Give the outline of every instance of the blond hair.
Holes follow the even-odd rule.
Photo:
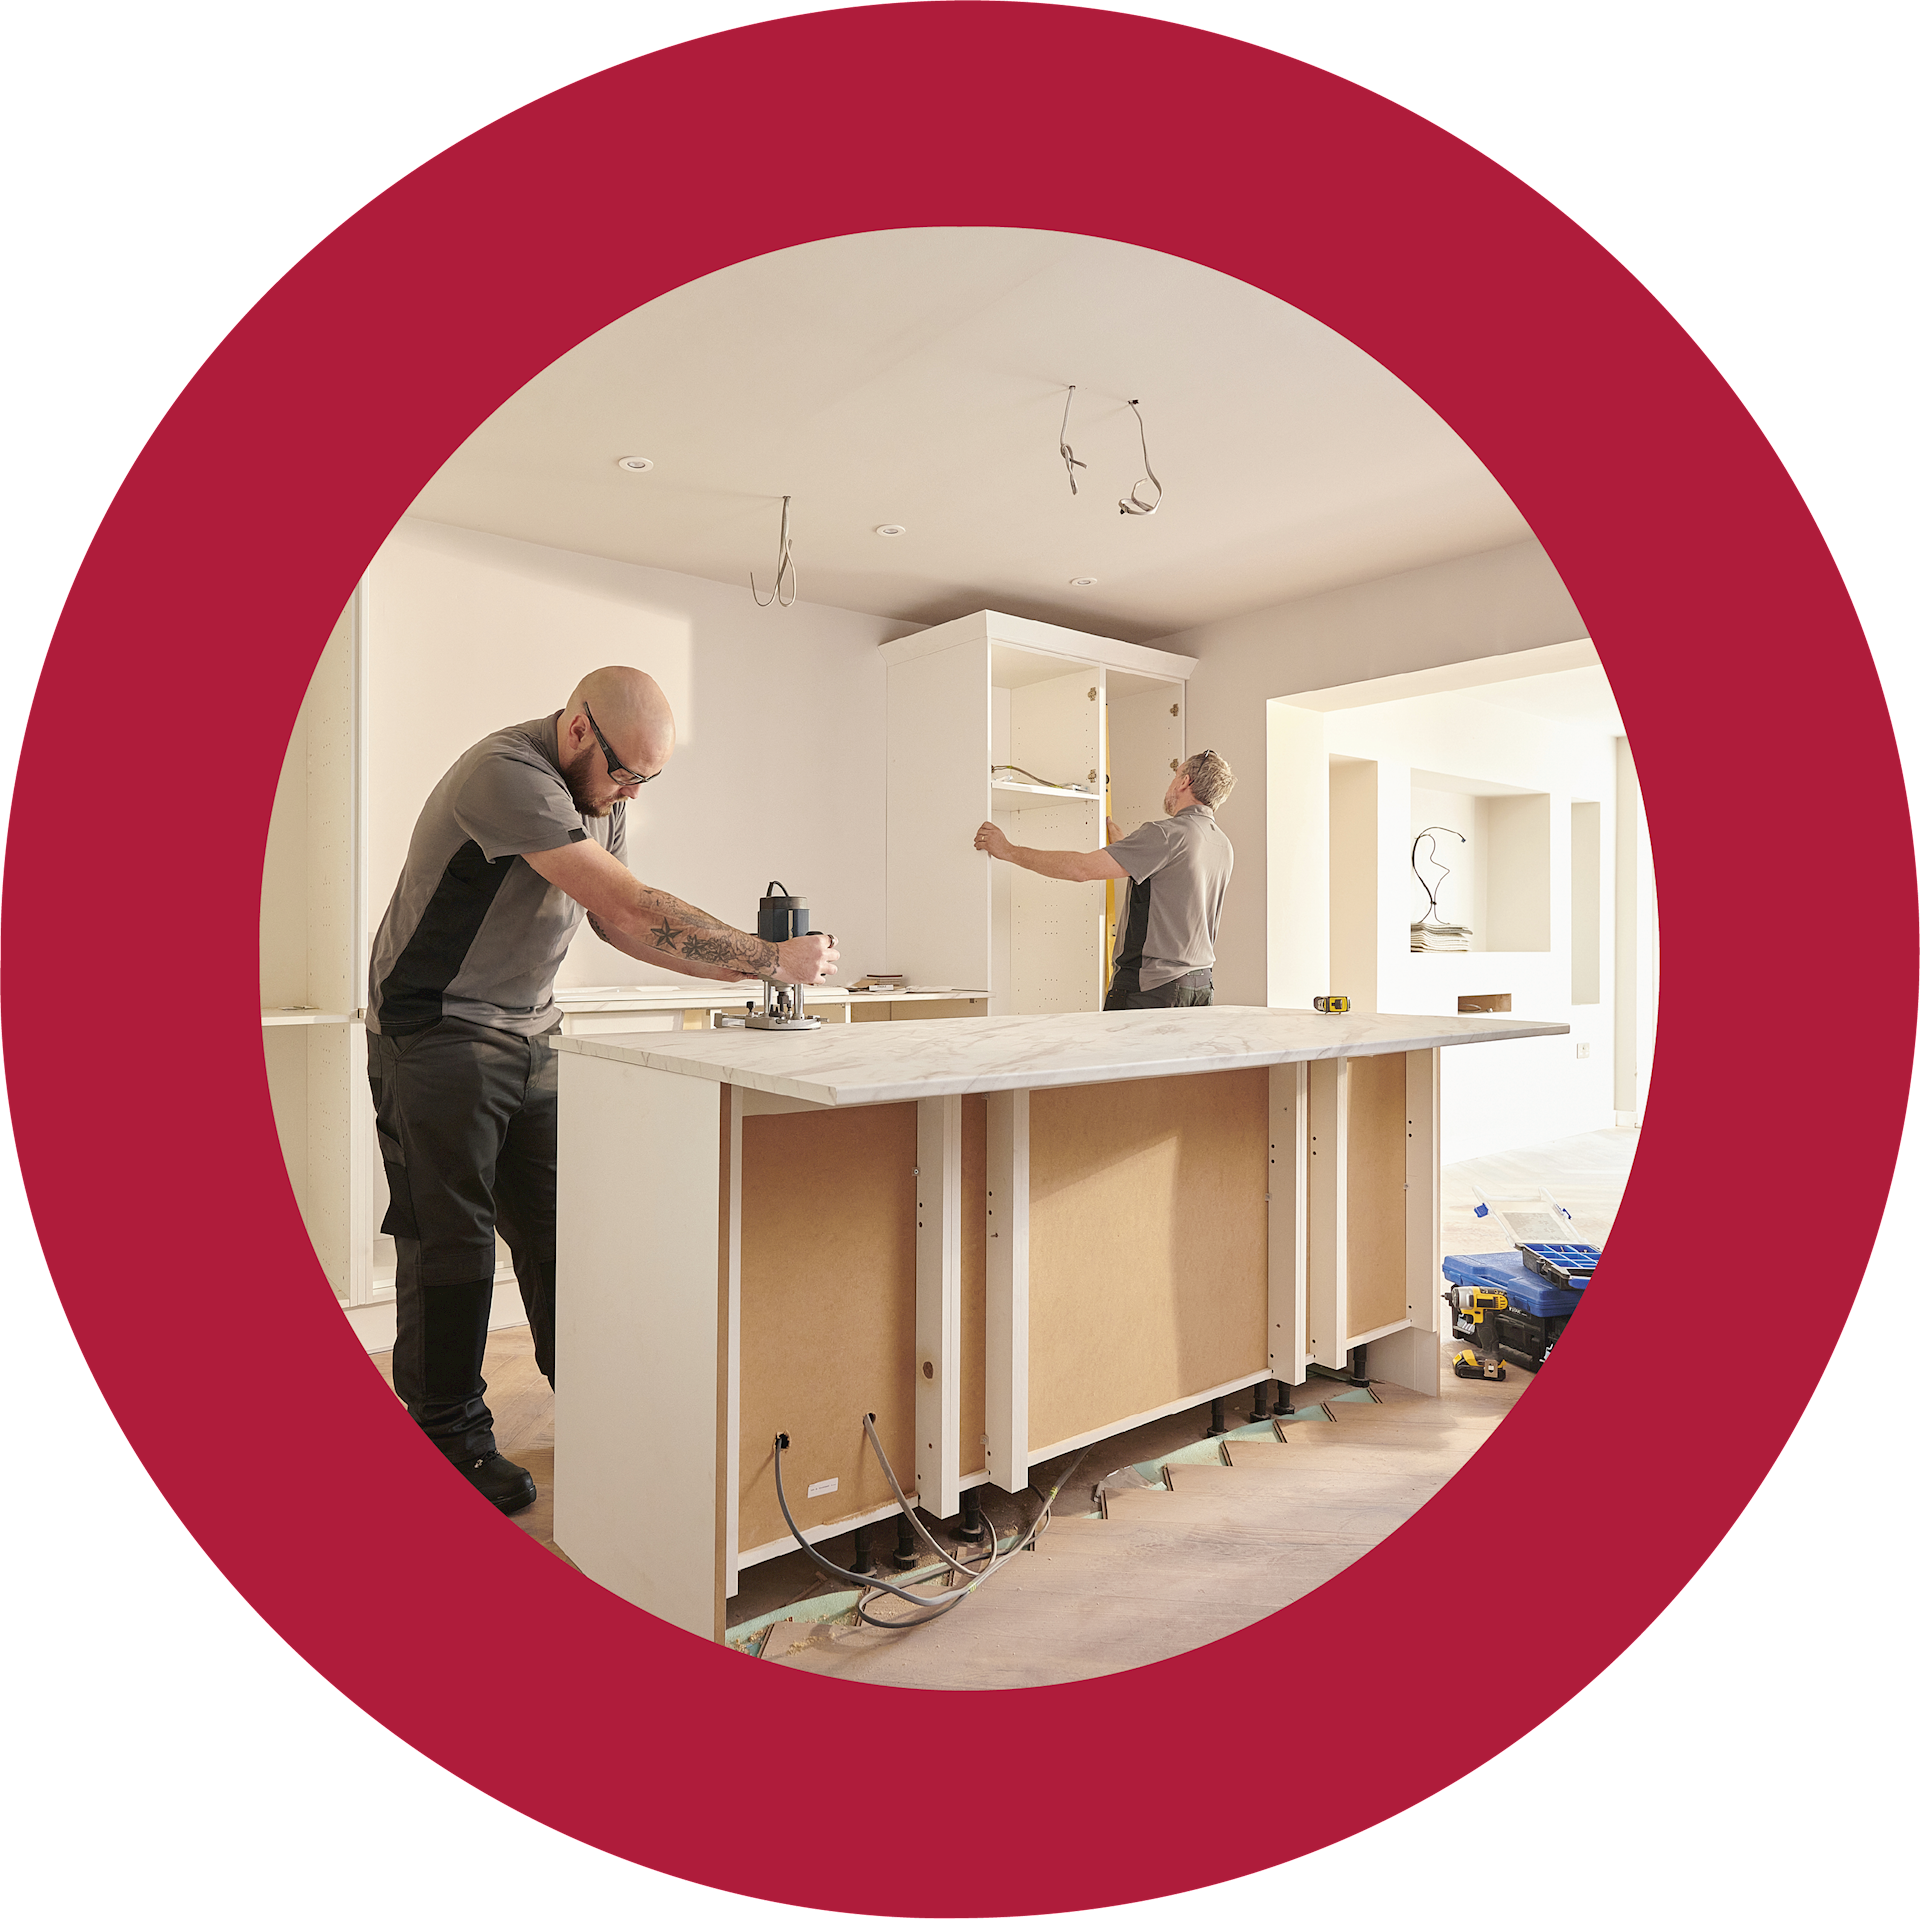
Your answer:
[[[1236,777],[1228,764],[1211,750],[1207,749],[1183,762],[1179,770],[1186,779],[1197,802],[1211,808],[1222,804],[1231,794],[1237,782]]]

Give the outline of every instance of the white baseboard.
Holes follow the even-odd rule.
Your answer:
[[[391,1352],[395,1335],[395,1304],[389,1290],[366,1305],[344,1308],[347,1317],[367,1353]],[[497,1273],[489,1318],[489,1331],[526,1325],[526,1316],[515,1279],[510,1272]]]

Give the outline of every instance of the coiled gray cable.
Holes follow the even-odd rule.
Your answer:
[[[900,1508],[915,1533],[951,1571],[969,1581],[961,1589],[925,1599],[896,1583],[837,1566],[814,1549],[802,1534],[792,1516],[784,1490],[781,1455],[790,1442],[787,1433],[776,1434],[774,1452],[777,1499],[792,1536],[811,1562],[834,1578],[905,1601],[920,1610],[920,1616],[889,1620],[869,1613],[865,1596],[856,1601],[856,1611],[863,1623],[886,1629],[913,1628],[944,1615],[973,1593],[1012,1555],[1027,1548],[1049,1521],[1052,1505],[1090,1448],[1075,1454],[1046,1494],[1037,1513],[1013,1546],[1001,1552],[997,1530],[989,1522],[987,1551],[962,1560],[947,1552],[924,1527],[900,1486],[880,1442],[872,1414],[863,1416],[863,1429]]]

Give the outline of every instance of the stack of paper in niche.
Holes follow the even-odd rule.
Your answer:
[[[1411,952],[1465,952],[1470,950],[1471,928],[1427,920],[1411,925]]]

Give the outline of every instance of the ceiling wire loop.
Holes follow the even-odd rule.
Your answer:
[[[797,597],[797,575],[792,556],[790,530],[790,496],[783,496],[778,560],[771,593],[765,600],[758,595],[756,577],[750,569],[750,589],[757,605],[764,607],[778,604],[783,607],[791,606]]]
[[[1077,497],[1077,483],[1074,472],[1076,468],[1086,471],[1086,463],[1077,458],[1066,438],[1067,427],[1076,386],[1069,384],[1067,394],[1059,440],[1059,451],[1067,470],[1071,493]]]
[[[1122,516],[1150,516],[1158,510],[1165,492],[1153,471],[1148,453],[1144,422],[1137,399],[1127,403],[1134,411],[1140,432],[1143,462],[1146,471],[1144,479],[1135,483],[1128,497],[1117,502]],[[1154,497],[1151,503],[1144,502],[1138,497],[1143,484],[1151,484],[1154,489]]]

